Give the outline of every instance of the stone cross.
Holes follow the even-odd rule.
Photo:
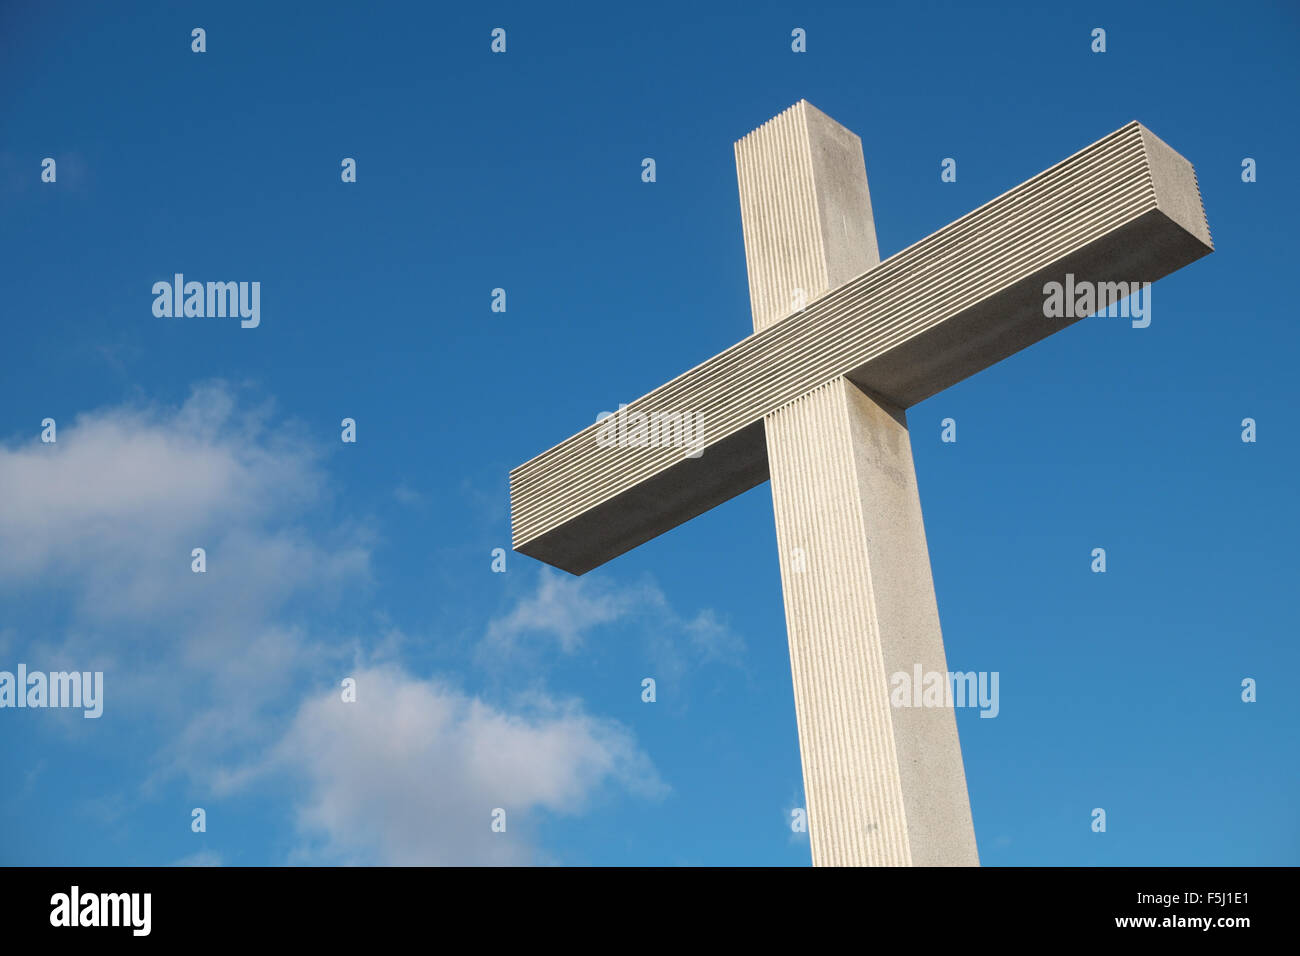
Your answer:
[[[812,856],[817,865],[979,865],[953,708],[891,706],[891,674],[948,674],[904,410],[1027,346],[1214,250],[1192,165],[1134,121],[900,252],[880,262],[860,138],[804,100],[735,143],[754,332],[741,341],[513,470],[510,477],[513,549],[578,575],[771,478]],[[1051,284],[1090,290],[1077,309],[1045,308]]]

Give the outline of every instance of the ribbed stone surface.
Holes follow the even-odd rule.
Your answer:
[[[816,389],[767,416],[766,429],[812,857],[816,865],[979,865],[954,712],[950,707],[892,707],[890,677],[896,673],[948,673],[904,413],[868,397],[843,377]]]
[[[905,416],[839,377],[770,412],[764,420],[813,863],[820,865],[976,865],[978,858],[955,719],[948,708],[891,708],[889,677],[899,672],[947,673],[947,669]],[[795,286],[816,297],[879,264],[867,178],[859,137],[803,101],[738,142],[735,148],[755,330],[770,325],[772,293]],[[771,195],[805,197],[801,203],[772,201]]]
[[[511,472],[512,539],[515,550],[574,573],[583,573],[768,478],[762,419],[771,411],[842,375],[900,409],[909,406],[1069,324],[1042,317],[1043,285],[1071,273],[1090,281],[1153,281],[1212,251],[1194,173],[1188,162],[1135,121],[840,286],[630,404],[628,412],[688,412],[701,416],[706,450],[700,459],[685,458],[681,447],[600,448],[594,424]],[[754,306],[765,317],[780,309],[781,288],[757,291]],[[806,209],[803,229],[824,229]],[[808,206],[808,197],[792,191],[787,203]],[[816,265],[809,265],[799,281],[814,281]]]
[[[844,169],[864,169],[860,138],[805,101],[801,101],[734,144],[755,332],[766,328],[793,311],[801,310],[816,298],[878,264],[879,257],[866,175],[845,176]]]
[[[766,431],[772,462],[772,482],[812,858],[816,865],[910,865],[912,860],[879,625],[874,616],[864,519],[847,411],[846,380],[839,378],[810,392],[768,416]]]

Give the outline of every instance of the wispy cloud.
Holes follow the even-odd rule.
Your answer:
[[[421,494],[403,482],[394,489],[393,493],[394,499],[401,504],[409,507],[422,509],[427,506],[427,501],[424,495]]]
[[[64,614],[39,629],[8,626],[1,642],[7,653],[105,670],[106,714],[153,733],[153,760],[123,777],[122,791],[98,795],[103,804],[125,807],[177,776],[219,798],[240,792],[281,799],[303,837],[294,859],[392,863],[513,863],[535,861],[541,851],[535,827],[543,814],[578,814],[606,792],[656,799],[667,788],[626,727],[587,713],[580,701],[542,692],[496,704],[466,692],[454,678],[413,676],[401,663],[401,631],[387,623],[368,638],[333,633],[328,613],[335,596],[369,581],[372,532],[335,514],[321,445],[226,383],[199,385],[181,406],[135,405],[97,410],[60,425],[56,445],[25,438],[0,447],[0,596],[15,602],[56,599]],[[486,630],[485,640],[509,642],[544,632],[572,652],[591,628],[667,603],[653,586],[589,594],[556,577],[542,577],[539,590]],[[358,678],[358,700],[345,704],[334,685],[343,673]],[[208,850],[177,861],[179,865],[213,865],[223,856]],[[499,806],[508,814],[505,834],[491,831],[491,811]],[[206,573],[190,570],[194,547],[206,549]]]
[[[594,576],[572,577],[542,567],[534,591],[520,598],[508,611],[491,620],[479,649],[479,658],[495,661],[519,656],[532,663],[549,647],[569,656],[583,649],[592,633],[603,628],[615,629],[640,643],[646,659],[658,676],[679,681],[691,668],[713,663],[736,667],[744,666],[745,643],[713,609],[703,609],[687,617],[675,610],[660,587],[650,577],[631,584]]]
[[[636,612],[665,607],[664,597],[658,588],[648,584],[626,587],[589,579],[564,576],[545,568],[540,571],[535,592],[519,600],[508,613],[489,622],[485,643],[494,652],[510,651],[522,638],[537,637],[554,639],[563,653],[574,653],[581,647],[588,632],[599,626],[623,619]]]
[[[223,857],[216,852],[204,850],[189,855],[170,864],[177,867],[218,867],[223,865]]]

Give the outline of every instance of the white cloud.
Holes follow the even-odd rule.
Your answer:
[[[170,768],[198,774],[212,756],[265,737],[267,707],[278,706],[285,692],[328,656],[344,653],[296,626],[295,601],[325,608],[340,590],[365,586],[370,575],[368,538],[360,529],[329,520],[328,481],[313,443],[283,421],[273,421],[270,408],[241,406],[237,389],[218,381],[198,386],[181,406],[137,405],[96,410],[59,425],[56,444],[43,444],[32,437],[0,446],[0,598],[18,607],[33,600],[60,608],[60,627],[10,636],[8,653],[23,653],[29,662],[105,671],[105,716],[158,719],[169,731],[161,750]],[[191,552],[197,546],[206,550],[207,572],[193,574]]]
[[[237,413],[234,391],[220,382],[198,386],[180,408],[130,407],[90,412],[59,428],[57,443],[26,442],[0,450],[0,588],[21,588],[33,581],[76,579],[79,608],[100,623],[112,618],[156,620],[158,613],[197,615],[233,603],[257,616],[297,589],[329,579],[367,574],[368,553],[357,539],[323,546],[291,523],[303,510],[320,503],[324,479],[312,447],[285,425],[268,426],[266,408]],[[205,577],[190,573],[191,550],[205,547],[210,569]],[[228,600],[238,588],[239,602]]]
[[[616,785],[643,797],[657,797],[667,791],[648,760],[621,725],[585,714],[578,703],[538,697],[518,712],[508,713],[440,682],[416,679],[391,666],[357,672],[357,701],[346,704],[334,689],[306,701],[263,771],[286,768],[306,781],[306,794],[297,808],[298,829],[315,845],[304,860],[401,865],[515,864],[535,861],[539,811],[559,815],[579,814],[605,785]],[[506,810],[506,832],[492,832],[492,813],[497,807]]]
[[[397,664],[363,665],[404,646],[393,627],[367,641],[328,633],[324,610],[337,592],[366,585],[370,574],[368,534],[331,516],[328,477],[312,442],[272,416],[269,409],[242,406],[235,388],[215,382],[197,388],[181,407],[133,406],[94,411],[59,426],[57,445],[44,445],[28,437],[0,448],[0,601],[55,602],[62,611],[57,629],[39,633],[11,626],[0,634],[0,648],[37,666],[47,661],[105,671],[105,728],[123,716],[155,729],[153,774],[142,784],[147,791],[178,772],[217,797],[240,790],[275,796],[272,780],[293,778],[296,790],[287,794],[305,842],[300,858],[389,863],[510,863],[537,860],[541,817],[580,813],[603,793],[620,790],[648,799],[666,790],[648,759],[621,725],[585,713],[580,703],[541,695],[506,706],[489,704],[445,682],[413,678]],[[664,603],[656,587],[588,593],[544,576],[538,592],[489,631],[491,639],[510,642],[540,625],[574,650],[588,629]],[[337,673],[359,679],[358,703],[344,705],[336,691],[308,694]],[[99,794],[105,805],[132,807],[140,793],[127,771],[120,792]],[[496,835],[488,827],[494,806],[507,809],[508,832]],[[192,547],[207,549],[207,573],[190,572]],[[221,863],[221,855],[205,851],[176,862],[183,865]]]

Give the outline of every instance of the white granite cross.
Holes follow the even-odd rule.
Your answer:
[[[948,674],[904,409],[1109,304],[1105,293],[1080,313],[1050,319],[1044,305],[1050,283],[1089,284],[1151,282],[1213,251],[1192,164],[1134,121],[899,253],[880,262],[860,139],[803,100],[735,143],[754,332],[730,348],[515,469],[510,474],[514,549],[578,575],[771,478],[813,862],[824,865],[978,865],[978,855],[953,709],[891,705],[891,674]]]

